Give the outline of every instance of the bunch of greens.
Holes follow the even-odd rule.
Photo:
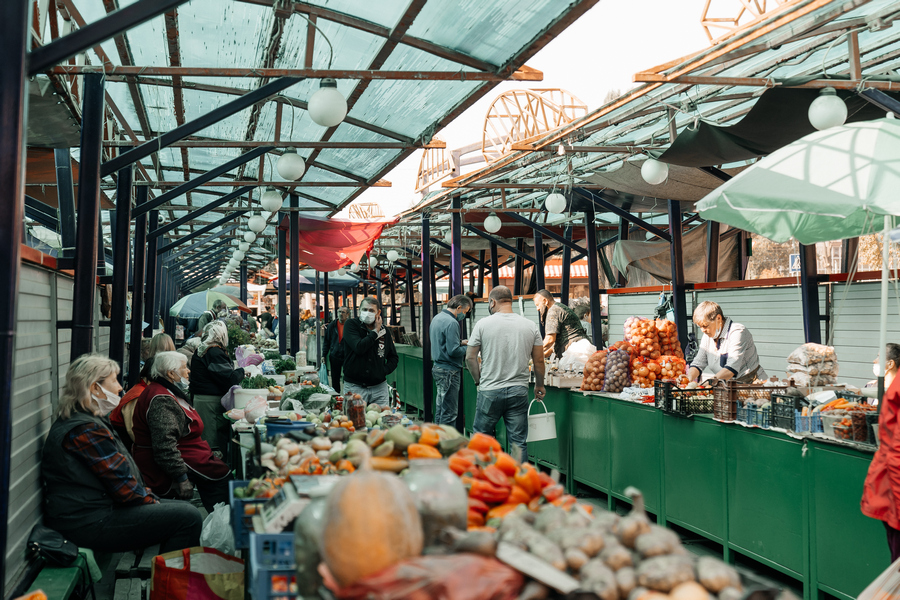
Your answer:
[[[249,344],[251,341],[250,334],[242,329],[241,328],[238,323],[232,320],[227,320],[226,323],[228,335],[228,353],[233,359],[235,356],[235,349],[239,346]]]
[[[276,360],[273,365],[277,374],[281,374],[286,371],[296,371],[297,366],[294,360],[287,358],[289,359]]]
[[[267,350],[264,354],[264,360],[270,360],[277,361],[281,360],[282,356],[278,351],[274,350]]]
[[[284,395],[283,400],[288,399],[293,399],[302,403],[308,400],[311,395],[318,393],[329,393],[325,389],[319,386],[312,387],[304,387],[297,391]]]
[[[240,385],[242,389],[266,389],[270,386],[274,386],[276,384],[274,380],[261,375],[256,375],[256,376],[244,379]]]

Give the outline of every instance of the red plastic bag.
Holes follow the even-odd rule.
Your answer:
[[[156,556],[151,564],[151,577],[150,600],[244,600],[244,564],[242,560],[232,557],[212,548],[195,547]]]
[[[462,553],[464,554],[422,556],[409,559],[347,587],[340,588],[324,565],[319,566],[325,584],[339,600],[516,600],[524,584],[524,578],[520,573],[492,558]]]

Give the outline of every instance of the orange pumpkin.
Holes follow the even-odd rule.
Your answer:
[[[393,566],[403,560],[420,555],[423,549],[423,532],[421,520],[412,495],[407,486],[395,475],[372,471],[365,465],[353,475],[341,479],[329,494],[320,546],[324,561],[337,582],[342,586],[351,585],[364,578]]]

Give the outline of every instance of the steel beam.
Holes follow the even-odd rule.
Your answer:
[[[171,265],[167,267],[174,273],[176,281],[179,281],[187,279],[201,270],[206,268],[214,263],[218,263],[222,261],[226,258],[227,254],[223,253],[217,253],[210,256],[206,256],[201,260],[199,260],[188,266],[181,268],[177,268]]]
[[[94,322],[93,318],[96,286],[100,183],[99,169],[101,158],[104,121],[104,81],[102,73],[84,77],[83,88],[82,129],[80,153],[79,189],[72,318],[71,361],[92,351]]]
[[[535,262],[533,272],[537,291],[545,289],[544,257],[543,238],[541,231],[535,227],[533,233]]]
[[[60,232],[62,247],[61,257],[74,258],[74,253],[76,229],[76,221],[74,195],[74,183],[72,174],[70,150],[66,148],[55,148],[54,154],[56,174]]]
[[[498,247],[495,241],[490,241],[491,267],[491,284],[492,288],[496,287],[500,285],[499,268]]]
[[[291,338],[291,355],[295,355],[299,349],[299,326],[300,316],[299,301],[300,295],[297,290],[299,285],[299,259],[297,255],[299,251],[299,214],[295,211],[290,211],[289,216],[291,261],[290,267],[291,293],[291,312],[290,316]],[[299,197],[295,194],[290,194],[290,208],[299,208]],[[318,307],[318,295],[315,302]],[[318,368],[320,363],[317,362],[316,367]]]
[[[630,228],[628,221],[620,216],[618,231],[618,240],[625,241],[629,240]],[[617,279],[615,283],[616,287],[627,287],[627,278],[625,272],[619,272]]]
[[[323,287],[322,292],[324,301],[323,310],[324,315],[322,321],[324,323],[329,323],[329,276],[328,272],[323,272]]]
[[[129,353],[128,360],[128,388],[136,384],[139,378],[140,362],[140,350],[142,334],[142,323],[144,311],[144,290],[147,217],[143,215],[135,220],[132,290],[132,300]],[[145,187],[137,187],[136,192],[136,206],[146,202],[149,190]]]
[[[316,344],[316,369],[320,369],[322,362],[322,349],[320,312],[320,301],[321,285],[318,271],[316,269],[314,287],[315,291],[314,308],[314,317],[319,325],[317,325],[315,334]],[[296,294],[292,287],[292,313],[294,304],[293,299]],[[292,244],[292,248],[296,248],[296,246]],[[292,316],[292,322],[294,321]]]
[[[410,308],[411,332],[417,332],[417,324],[415,302],[415,290],[413,280],[414,271],[412,267],[412,262],[410,259],[407,263],[406,276],[406,282],[407,302]]]
[[[812,343],[821,344],[821,324],[818,289],[817,261],[815,244],[811,245],[799,244],[800,264],[800,277],[801,297],[803,305],[803,324],[806,343]]]
[[[900,117],[900,102],[880,90],[866,87],[868,88],[856,93],[862,98],[872,104],[888,112],[892,113],[896,116]]]
[[[153,210],[147,213],[148,233],[148,239],[146,255],[145,277],[146,281],[145,302],[145,314],[144,321],[148,323],[144,333],[145,337],[151,338],[156,324],[156,300],[157,296],[156,289],[158,278],[158,266],[162,263],[157,258],[156,250],[157,246],[157,238],[151,235],[159,226],[158,211]],[[139,185],[138,194],[142,193]]]
[[[111,14],[31,51],[28,55],[28,75],[33,76],[127,30],[137,26],[184,3],[189,0],[142,0],[119,9]]]
[[[0,295],[0,419],[0,452],[5,458],[0,463],[0,535],[4,550],[0,555],[0,589],[7,589],[7,543],[9,527],[10,468],[16,323],[21,251],[21,225],[24,211],[25,131],[27,120],[26,54],[30,38],[27,32],[27,24],[32,2],[24,0],[5,0],[0,21],[0,47],[3,51],[3,60],[0,64],[0,160],[0,229],[0,277],[3,291]]]
[[[279,228],[277,232],[278,273],[280,278],[278,290],[278,296],[277,315],[279,323],[278,341],[279,345],[279,352],[283,355],[287,353],[287,346],[286,341],[289,324],[287,322],[287,296],[286,291],[287,283],[286,252],[286,230]],[[283,219],[287,214],[284,212],[279,212],[279,220]]]
[[[162,263],[169,263],[178,258],[196,249],[217,238],[238,228],[241,225],[237,223],[220,230],[193,244],[181,250],[177,253],[170,253],[162,259]],[[157,254],[162,255],[163,251],[157,251]]]
[[[160,254],[166,251],[171,250],[185,243],[198,236],[203,235],[228,222],[239,218],[244,213],[237,211],[226,214],[221,218],[207,225],[184,236],[177,240],[173,241],[158,248],[157,253]]]
[[[451,215],[451,235],[452,239],[451,260],[451,268],[450,297],[463,293],[462,259],[461,230],[462,225],[460,212],[453,212]],[[451,207],[454,209],[461,209],[461,195],[454,195],[451,199]]]
[[[154,233],[154,237],[164,234],[177,228],[178,227],[189,223],[201,215],[221,206],[256,189],[256,186],[245,186],[230,193],[226,194],[211,201],[202,207],[196,208],[192,208],[188,214],[181,218],[175,220],[157,229]],[[237,211],[231,214],[241,214],[242,211]]]
[[[142,208],[141,211],[145,212],[163,205],[197,187],[260,156],[273,149],[269,146],[252,150],[241,155],[207,172],[202,175],[187,182],[179,184],[176,188],[159,196]],[[134,214],[140,214],[136,209]]]
[[[560,302],[568,306],[570,297],[569,296],[570,277],[572,258],[572,248],[567,244],[563,244],[563,253],[561,279],[561,285]],[[566,225],[564,232],[564,238],[571,243],[572,235],[572,225]]]
[[[671,234],[670,254],[672,273],[672,291],[675,319],[679,340],[679,344],[683,351],[687,349],[688,341],[688,318],[687,313],[685,280],[683,258],[681,216],[681,201],[668,200],[669,226]]]
[[[185,258],[181,261],[172,264],[171,268],[180,270],[181,269],[189,268],[194,265],[198,258],[231,242],[231,238],[226,238],[209,247],[205,248],[190,256]]]
[[[708,221],[706,225],[707,231],[706,260],[706,282],[709,283],[718,281],[718,275],[720,223],[713,221]]]
[[[470,225],[463,225],[463,227],[469,231],[473,232],[483,238],[517,256],[528,262],[533,262],[533,258],[517,248],[514,247]]]
[[[514,281],[514,288],[513,293],[517,296],[523,294],[524,273],[525,263],[525,255],[523,251],[525,246],[524,239],[519,238],[516,241]]]
[[[484,298],[484,283],[486,272],[486,250],[480,250],[479,256],[477,289],[476,293],[479,298]]]
[[[592,339],[595,346],[600,349],[603,345],[602,328],[602,318],[599,276],[598,253],[590,251],[587,254],[588,268],[589,296],[591,311]],[[595,212],[592,207],[585,211],[585,223],[586,245],[589,250],[597,247],[595,221]]]
[[[399,325],[399,320],[397,316],[396,291],[396,277],[389,277],[389,289],[390,295],[391,313],[390,324],[394,326]]]
[[[246,305],[248,301],[248,284],[247,280],[248,276],[247,258],[241,261],[239,272],[240,282],[239,290],[240,295],[239,299]]]
[[[543,236],[548,237],[577,252],[581,252],[582,248],[575,243],[568,239],[537,223],[513,211],[501,211],[506,215],[538,232]]]
[[[201,284],[217,276],[221,265],[214,265],[204,270],[193,275],[187,280],[179,283],[172,281],[172,285],[169,286],[169,305],[166,309],[166,315],[163,320],[168,320],[168,310],[174,302],[175,298],[172,297],[176,288],[189,291]]]
[[[857,269],[857,264],[859,245],[859,237],[847,238],[842,241],[841,268],[841,273],[850,273]]]
[[[118,172],[116,206],[116,227],[113,239],[114,254],[112,296],[109,301],[111,305],[109,351],[109,357],[121,365],[125,363],[126,319],[127,297],[129,274],[129,263],[131,259],[131,209],[133,168],[129,166]],[[123,367],[119,373],[119,384],[125,384]]]
[[[300,82],[301,78],[293,77],[280,77],[221,106],[202,116],[157,137],[104,163],[102,172],[104,176],[112,173],[123,166],[140,160],[166,147],[173,142],[181,140],[257,103]],[[268,151],[272,147],[263,147],[258,149]]]
[[[627,211],[613,204],[590,190],[583,187],[573,188],[573,191],[591,202],[596,206],[601,208],[605,211],[610,212],[634,224],[666,241],[671,242],[672,238],[670,234],[633,215]]]
[[[433,317],[432,308],[432,298],[433,266],[430,251],[430,222],[428,214],[423,214],[422,218],[421,239],[421,255],[423,279],[422,292],[422,330],[423,364],[423,406],[425,422],[432,422],[434,417],[433,406],[434,400],[433,391],[432,358],[431,354],[430,325]],[[432,274],[430,278],[424,275]]]
[[[486,267],[488,266],[477,258],[462,251],[461,256],[477,265]],[[452,246],[445,243],[442,239],[436,238],[432,238],[431,242],[452,252]]]

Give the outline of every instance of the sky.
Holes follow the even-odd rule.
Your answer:
[[[543,72],[545,78],[540,82],[502,82],[439,133],[449,151],[481,140],[486,113],[496,97],[504,92],[516,89],[563,88],[587,104],[589,112],[599,108],[610,89],[624,92],[638,84],[632,82],[632,74],[706,48],[710,44],[699,21],[705,0],[600,0],[597,4],[525,63]],[[377,202],[386,216],[394,215],[415,205],[422,197],[415,192],[415,181],[423,151],[417,150],[384,178],[393,183],[391,188],[369,188],[355,202]],[[720,11],[717,15],[734,12],[738,0],[713,0],[712,7]],[[474,172],[480,165],[462,167],[462,173]],[[348,217],[346,208],[338,217]]]

